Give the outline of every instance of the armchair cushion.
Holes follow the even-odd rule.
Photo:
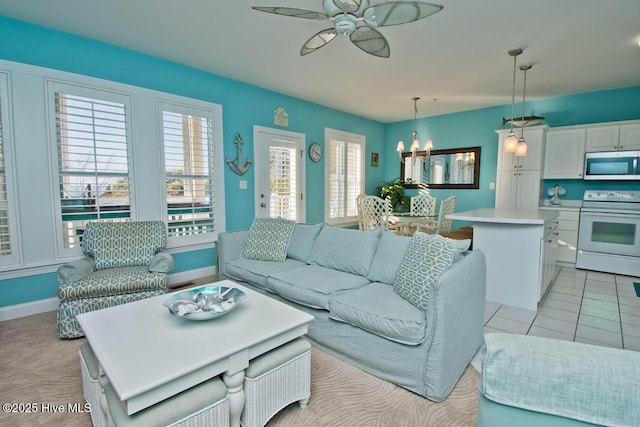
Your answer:
[[[174,266],[174,262],[173,258],[169,253],[165,251],[161,251],[154,255],[150,262],[149,267],[149,272],[154,272],[167,273],[173,270]]]
[[[91,258],[85,256],[84,258],[63,264],[57,270],[57,277],[58,283],[63,284],[83,279],[84,278],[96,270],[94,262]]]
[[[95,259],[96,269],[100,270],[119,267],[149,265],[153,256],[166,246],[166,225],[160,221],[135,221],[133,222],[90,222],[87,226],[83,236],[83,241],[82,245],[84,254]]]
[[[121,294],[128,294],[142,291],[162,289],[166,291],[168,280],[168,276],[164,273],[149,272],[148,266],[134,266],[100,270],[95,272],[82,279],[72,282],[58,285],[58,296],[61,301],[66,301],[87,298],[103,297]]]

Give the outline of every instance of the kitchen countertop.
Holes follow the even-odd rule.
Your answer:
[[[478,223],[522,224],[527,225],[542,225],[547,221],[558,215],[557,212],[551,209],[512,210],[502,210],[486,208],[487,209],[481,209],[452,213],[446,217],[455,220],[471,221]]]

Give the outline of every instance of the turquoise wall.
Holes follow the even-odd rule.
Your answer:
[[[245,155],[253,156],[252,138],[254,125],[273,127],[273,109],[282,106],[289,114],[289,131],[305,133],[307,144],[318,142],[324,146],[324,127],[366,135],[366,192],[372,195],[383,180],[392,179],[400,175],[398,158],[395,148],[398,139],[407,142],[413,129],[413,120],[384,124],[280,94],[179,64],[87,39],[6,18],[0,16],[0,59],[19,62],[71,72],[213,102],[223,105],[224,151],[233,157],[235,150],[233,139],[236,132],[243,134]],[[480,190],[432,190],[439,200],[452,194],[459,195],[457,211],[494,206],[495,190],[489,190],[489,183],[495,181],[497,158],[497,129],[501,128],[501,118],[510,115],[510,105],[419,119],[416,126],[420,140],[433,139],[437,149],[482,146],[481,161]],[[526,103],[526,114],[544,115],[549,127],[622,120],[640,119],[640,87],[550,98]],[[253,168],[241,178],[225,167],[226,221],[228,230],[247,228],[253,219]],[[54,273],[48,273],[0,281],[0,307],[55,297],[57,285]],[[306,162],[307,198],[307,223],[323,221],[324,203],[324,160],[318,163]],[[209,249],[175,254],[176,273],[213,265],[215,261],[214,249]],[[579,198],[586,187],[595,188],[593,184],[586,185],[580,180],[546,181],[544,187],[552,187],[556,182],[568,189],[567,198]],[[379,152],[379,168],[370,167],[370,152]],[[249,190],[239,190],[239,179],[247,179]],[[616,184],[599,183],[603,188],[620,187]]]
[[[476,190],[452,190],[436,189],[429,192],[440,200],[454,194],[458,194],[457,211],[481,208],[491,208],[495,206],[495,190],[489,189],[489,183],[496,181],[498,137],[494,130],[503,129],[501,117],[509,117],[511,113],[511,105],[496,107],[417,119],[416,127],[421,143],[431,138],[436,149],[440,149],[481,146],[480,188]],[[604,122],[640,119],[640,87],[602,91],[550,98],[527,102],[525,106],[525,114],[545,117],[543,124],[554,127]],[[400,176],[400,166],[395,148],[398,140],[403,140],[406,147],[414,125],[413,120],[387,124],[385,134],[386,146],[385,157],[396,159],[395,164],[385,168],[383,179],[389,180]],[[562,199],[581,199],[585,189],[633,189],[640,190],[640,183],[620,182],[598,182],[578,180],[545,180],[545,190],[552,187],[557,183],[567,189],[567,193]],[[410,196],[418,190],[408,190]]]
[[[324,147],[324,127],[365,135],[366,139],[366,192],[373,192],[381,179],[385,162],[382,157],[377,168],[371,167],[368,160],[371,152],[382,152],[384,124],[222,77],[193,68],[110,45],[6,18],[0,16],[0,32],[2,39],[0,46],[0,59],[56,69],[217,103],[223,106],[224,152],[235,158],[234,134],[239,131],[244,137],[244,156],[253,156],[253,125],[273,127],[273,111],[281,106],[289,113],[289,131],[305,133],[307,144],[318,142]],[[225,166],[226,230],[246,228],[250,226],[254,213],[253,168],[241,178]],[[57,296],[55,274],[51,273],[0,281],[0,307],[23,303]],[[316,223],[324,219],[324,159],[318,163],[306,162],[307,200],[307,222]],[[216,261],[213,249],[175,254],[175,273],[211,266]],[[248,180],[248,190],[239,190],[239,179]]]

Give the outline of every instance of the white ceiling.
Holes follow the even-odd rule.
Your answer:
[[[413,118],[413,96],[420,96],[418,116],[422,117],[510,103],[513,63],[506,51],[520,46],[526,51],[518,57],[518,63],[534,63],[533,68],[527,72],[527,99],[531,99],[640,85],[640,0],[433,0],[445,6],[441,12],[415,23],[381,28],[391,47],[391,58],[382,59],[364,53],[342,35],[321,49],[304,57],[299,56],[300,47],[313,34],[331,26],[331,22],[277,16],[252,10],[250,6],[284,6],[323,11],[321,0],[0,0],[0,15],[6,16],[128,48],[385,123]],[[516,101],[522,97],[522,72],[518,71]]]

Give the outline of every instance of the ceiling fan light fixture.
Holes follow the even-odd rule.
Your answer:
[[[443,9],[443,6],[421,1],[387,1],[370,7],[369,0],[322,0],[323,13],[305,9],[286,7],[252,7],[254,10],[289,17],[332,21],[333,26],[318,33],[305,42],[300,51],[301,56],[314,52],[329,43],[337,34],[348,35],[353,44],[366,53],[383,58],[388,58],[390,54],[389,44],[385,37],[375,28],[379,27],[397,25],[409,23],[425,18]]]

